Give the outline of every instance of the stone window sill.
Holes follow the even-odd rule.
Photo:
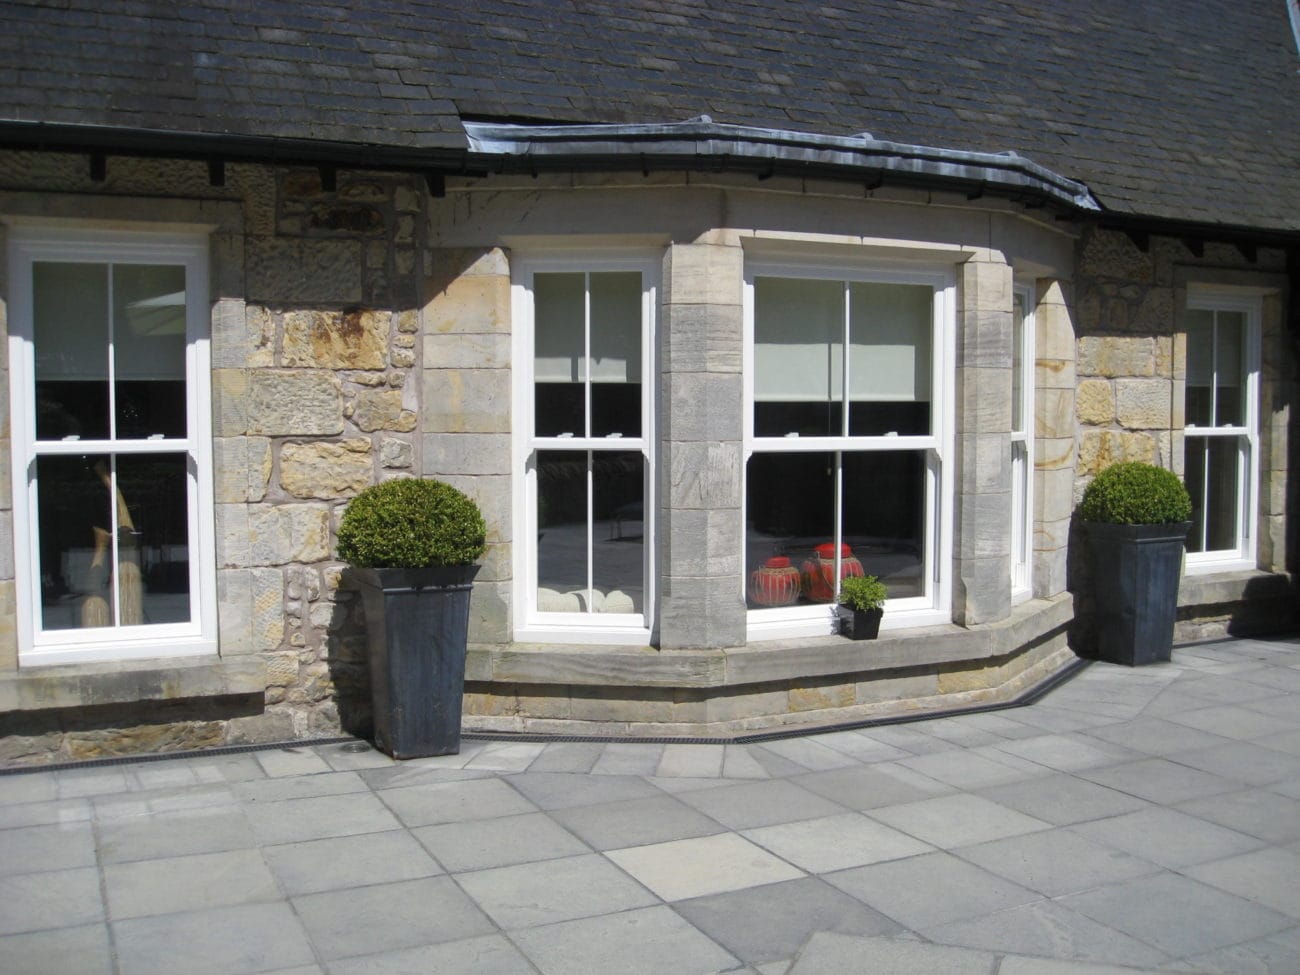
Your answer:
[[[1191,574],[1185,573],[1180,583],[1178,595],[1178,607],[1222,605],[1252,600],[1288,599],[1293,593],[1293,580],[1290,574],[1269,572],[1255,569],[1229,571]]]
[[[90,706],[261,694],[266,690],[263,663],[259,656],[240,656],[229,658],[210,656],[186,659],[136,660],[111,663],[32,667],[0,676],[0,713]]]

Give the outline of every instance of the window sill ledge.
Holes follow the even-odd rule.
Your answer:
[[[263,694],[266,686],[263,663],[258,655],[224,658],[210,656],[181,659],[151,659],[110,663],[29,667],[14,673],[0,675],[0,713],[128,703]]]
[[[1185,573],[1180,583],[1178,597],[1178,607],[1210,606],[1257,600],[1289,599],[1294,593],[1294,580],[1290,574],[1271,572],[1255,569],[1239,569],[1216,572]]]

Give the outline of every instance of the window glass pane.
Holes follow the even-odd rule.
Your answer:
[[[37,439],[58,440],[71,436],[83,439],[104,439],[109,436],[108,353],[108,281],[106,265],[38,262],[33,263],[33,345],[35,365],[36,415]]]
[[[1202,309],[1189,309],[1187,316],[1187,370],[1185,400],[1185,416],[1187,425],[1212,426],[1213,350],[1214,312]]]
[[[899,451],[895,452],[844,452],[843,457],[843,539],[866,573],[878,576],[889,586],[889,599],[923,596],[925,591],[924,558],[926,543],[927,474],[925,451]]]
[[[850,285],[850,434],[854,436],[895,434],[926,434],[930,432],[931,368],[931,340],[933,316],[933,290],[927,286],[855,283]]]
[[[844,285],[838,282],[775,278],[756,278],[754,285],[755,342],[754,391],[755,400],[754,431],[758,437],[781,436],[794,432],[806,436],[837,436],[842,434],[842,400],[844,309]]]
[[[1215,379],[1216,391],[1216,426],[1237,426],[1243,422],[1244,414],[1242,372],[1242,347],[1245,322],[1245,315],[1239,312],[1220,311],[1217,315]]]
[[[114,626],[116,619],[112,589],[114,558],[112,539],[113,514],[109,489],[111,461],[107,455],[84,456],[45,456],[36,458],[39,550],[39,572],[41,595],[41,628],[48,630]]]
[[[1016,291],[1013,295],[1012,372],[1012,432],[1024,432],[1025,426],[1023,411],[1024,370],[1025,303],[1021,293]]]
[[[754,454],[748,462],[746,484],[746,564],[748,607],[755,609],[814,601],[827,602],[827,583],[834,583],[834,570],[819,572],[825,560],[818,557],[817,546],[830,545],[829,555],[833,558],[835,511],[835,455],[831,453]],[[807,569],[816,585],[805,586],[793,577]]]
[[[614,613],[641,613],[644,605],[644,459],[638,452],[613,452],[593,451],[592,465],[594,498],[593,511],[592,575],[593,585],[591,608],[593,612]]]
[[[642,288],[640,272],[599,272],[590,274],[592,414],[592,436],[604,436],[614,433],[630,436],[641,436],[641,388]]]
[[[586,352],[585,324],[586,318],[585,275],[581,273],[547,273],[534,276],[534,317],[535,431],[537,436],[557,436],[564,433],[586,436],[585,411]]]
[[[540,451],[536,454],[538,521],[537,609],[542,612],[582,612],[587,610],[588,492],[588,451]]]
[[[1238,478],[1239,439],[1231,437],[1187,437],[1185,452],[1185,481],[1193,503],[1193,527],[1187,540],[1188,552],[1229,551],[1239,548],[1237,529],[1239,518]]]
[[[179,623],[191,620],[189,527],[186,454],[180,453],[146,455],[119,455],[116,460],[119,510],[118,553],[120,614],[122,625]]]
[[[177,266],[115,265],[113,269],[113,338],[117,438],[145,438],[156,434],[184,438],[186,431],[185,360],[186,338],[185,268]]]

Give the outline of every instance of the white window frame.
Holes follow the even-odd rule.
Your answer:
[[[805,452],[926,451],[926,502],[925,587],[922,596],[888,599],[881,627],[887,629],[951,623],[951,588],[953,481],[951,467],[953,428],[956,284],[952,267],[864,261],[836,263],[792,257],[779,260],[755,260],[746,262],[743,285],[744,344],[743,349],[744,373],[743,462],[747,477],[749,461],[755,452]],[[921,436],[756,437],[754,433],[755,321],[754,281],[763,276],[859,283],[926,285],[934,289],[931,339],[931,434]],[[756,640],[819,636],[838,632],[839,624],[834,603],[747,610],[747,639]],[[747,573],[741,573],[741,594],[743,599]],[[742,510],[742,527],[748,523],[747,511]],[[739,549],[745,552],[743,527]]]
[[[1034,542],[1033,480],[1034,462],[1036,361],[1035,356],[1035,315],[1034,288],[1024,283],[1014,288],[1024,310],[1019,346],[1021,370],[1020,385],[1020,428],[1011,430],[1012,524],[1011,552],[1012,603],[1022,602],[1032,597],[1032,577]],[[1013,342],[1016,327],[1013,321]]]
[[[1261,351],[1262,292],[1253,289],[1212,287],[1189,284],[1187,302],[1188,310],[1225,311],[1243,313],[1245,324],[1242,349],[1244,414],[1244,423],[1237,426],[1203,427],[1184,423],[1184,459],[1189,438],[1234,438],[1238,441],[1237,492],[1239,512],[1237,522],[1237,546],[1228,549],[1186,553],[1185,569],[1189,575],[1256,568],[1256,543],[1259,489],[1259,392]]]
[[[588,248],[551,249],[544,253],[516,255],[512,261],[512,392],[513,402],[512,471],[514,524],[522,528],[514,534],[513,573],[514,640],[522,642],[645,646],[650,642],[657,596],[655,516],[657,479],[655,404],[658,379],[656,344],[660,258],[643,250],[604,249],[597,256]],[[642,326],[641,437],[534,437],[534,276],[540,273],[596,273],[633,270],[642,274]],[[643,515],[644,577],[643,612],[631,614],[542,612],[537,609],[538,518],[536,465],[530,461],[537,450],[609,450],[640,451],[644,462]]]
[[[109,230],[68,227],[15,226],[8,231],[8,267],[10,287],[10,396],[19,665],[85,663],[212,654],[217,651],[217,623],[211,441],[210,339],[211,325],[208,276],[208,239],[206,234]],[[184,265],[186,278],[186,341],[185,362],[187,426],[185,437],[154,440],[119,440],[37,441],[35,429],[32,266],[39,262]],[[79,629],[43,630],[39,571],[39,539],[37,531],[36,457],[94,454],[128,455],[183,453],[187,456],[190,622]]]

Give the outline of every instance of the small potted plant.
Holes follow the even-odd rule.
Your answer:
[[[395,759],[458,753],[470,600],[473,579],[479,567],[473,563],[485,549],[486,526],[476,503],[452,486],[436,480],[397,479],[368,487],[348,503],[338,531],[338,556],[351,564],[348,581],[361,591],[368,631],[375,743]]]
[[[1088,485],[1078,511],[1087,534],[1097,629],[1096,653],[1100,659],[1132,666],[1170,659],[1184,544],[1191,521],[1192,502],[1182,481],[1172,472],[1146,463],[1125,462],[1104,469]]]
[[[883,615],[883,607],[888,595],[887,586],[875,575],[845,577],[840,581],[839,612],[843,634],[854,640],[875,639],[878,635],[880,625]]]

